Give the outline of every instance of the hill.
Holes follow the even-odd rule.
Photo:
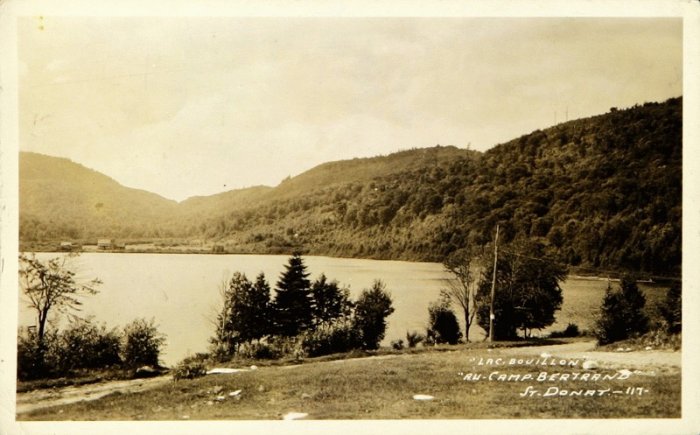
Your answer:
[[[52,157],[34,153],[21,152],[19,157],[20,189],[20,240],[25,241],[38,241],[57,238],[103,237],[107,235],[137,233],[144,227],[157,226],[164,216],[170,215],[177,207],[177,203],[149,192],[125,187],[105,175],[63,158]]]
[[[29,167],[36,158],[20,157],[30,164],[21,166],[21,238],[28,240],[49,237],[80,237],[91,231],[113,229],[112,237],[173,237],[207,239],[223,245],[228,252],[287,253],[296,247],[313,254],[373,258],[439,261],[469,241],[482,245],[491,241],[495,224],[500,224],[505,242],[521,237],[540,237],[566,264],[599,270],[631,270],[663,275],[680,275],[681,256],[682,174],[682,98],[675,98],[662,103],[650,103],[538,130],[481,153],[448,146],[408,150],[386,156],[326,163],[285,181],[275,188],[258,187],[192,199],[178,204],[132,189],[120,190],[103,180],[104,188],[126,196],[109,226],[96,221],[95,203],[100,196],[92,189],[82,190],[64,161],[50,173]],[[61,213],[70,197],[57,180],[71,180],[70,193],[81,206],[67,215]],[[37,182],[37,171],[46,176],[43,182]],[[26,195],[40,195],[41,199],[25,200]],[[132,197],[154,204],[149,208]]]

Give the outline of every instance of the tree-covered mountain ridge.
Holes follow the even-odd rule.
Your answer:
[[[311,254],[366,258],[437,261],[469,243],[483,245],[491,242],[497,223],[504,243],[523,237],[541,239],[565,264],[598,270],[631,270],[656,275],[679,275],[681,270],[682,160],[682,98],[674,98],[662,103],[649,103],[568,122],[522,136],[481,153],[449,146],[408,150],[384,156],[326,163],[272,187],[261,186],[186,200],[179,204],[146,192],[125,188],[107,177],[64,159],[25,153],[20,154],[20,239],[27,244],[50,240],[107,237],[122,239],[175,238],[205,240],[223,247],[226,252],[288,253],[297,248]]]

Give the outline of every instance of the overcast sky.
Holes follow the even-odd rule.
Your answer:
[[[570,119],[604,113],[614,106],[622,108],[649,101],[662,101],[682,94],[682,25],[680,19],[629,19],[337,18],[36,18],[20,20],[18,28],[20,103],[20,149],[67,158],[104,173],[127,186],[148,190],[176,200],[259,184],[272,185],[327,161],[386,154],[403,149],[441,144],[483,150],[523,134]]]

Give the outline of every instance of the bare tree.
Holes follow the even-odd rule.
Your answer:
[[[479,257],[471,247],[467,247],[454,252],[443,262],[444,269],[453,276],[447,282],[447,287],[441,290],[441,295],[449,300],[454,304],[460,308],[463,313],[465,324],[465,340],[469,342],[469,333],[471,325],[474,323],[476,312],[475,298],[477,287]]]
[[[73,254],[57,257],[44,262],[36,258],[34,254],[29,255],[22,253],[19,257],[19,276],[21,288],[29,303],[29,307],[35,310],[38,316],[38,339],[40,344],[43,343],[47,319],[52,309],[64,313],[68,311],[79,311],[81,305],[80,296],[87,295],[93,295],[97,293],[97,287],[102,283],[98,278],[83,284],[76,282],[75,271],[69,269],[67,263],[68,258],[73,258],[79,254]]]

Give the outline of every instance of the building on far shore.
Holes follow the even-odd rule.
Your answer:
[[[72,251],[74,247],[72,242],[66,241],[62,241],[59,246],[59,250],[64,251]]]
[[[98,239],[97,246],[98,250],[107,250],[112,249],[113,245],[113,243],[112,239]]]

